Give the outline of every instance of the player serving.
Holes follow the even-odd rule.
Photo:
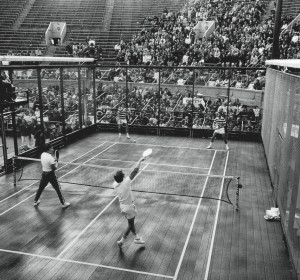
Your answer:
[[[145,246],[145,241],[137,234],[135,226],[135,218],[137,214],[137,210],[134,201],[134,197],[131,188],[131,183],[134,178],[138,173],[140,166],[141,162],[145,160],[146,156],[143,156],[138,162],[136,166],[128,177],[126,177],[122,170],[119,170],[115,173],[114,178],[115,182],[113,184],[114,189],[119,200],[121,212],[124,215],[128,222],[128,226],[121,239],[117,243],[121,249],[130,232],[132,232],[134,236],[134,243],[139,244]]]
[[[214,119],[213,126],[214,132],[211,138],[209,146],[208,145],[207,149],[211,149],[213,143],[215,139],[217,134],[221,134],[224,142],[226,146],[226,150],[229,150],[229,147],[227,143],[227,126],[225,118],[219,113],[216,113],[216,118]]]

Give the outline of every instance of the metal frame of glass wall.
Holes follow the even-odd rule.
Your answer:
[[[236,88],[234,83],[246,78],[259,71],[266,71],[262,68],[224,68],[202,67],[186,67],[124,66],[64,65],[31,66],[10,66],[0,67],[1,72],[5,72],[9,77],[17,92],[24,90],[29,90],[29,104],[20,108],[9,108],[2,119],[3,124],[7,138],[11,137],[14,143],[2,148],[7,150],[7,158],[11,158],[15,154],[35,154],[43,140],[50,141],[58,145],[63,145],[71,139],[76,139],[88,131],[94,131],[107,128],[117,131],[116,114],[119,106],[123,104],[128,110],[128,121],[131,132],[143,131],[163,135],[170,131],[176,131],[178,135],[193,136],[200,136],[206,131],[206,136],[212,134],[212,124],[217,112],[221,114],[228,119],[228,128],[231,133],[240,132],[247,133],[254,132],[260,135],[261,111],[259,116],[251,115],[246,112],[237,117],[235,111],[241,104],[236,104],[237,100],[249,101],[250,106],[244,104],[246,108],[261,107],[263,91],[252,91]]]

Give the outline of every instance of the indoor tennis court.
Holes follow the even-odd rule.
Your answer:
[[[119,139],[115,133],[97,133],[60,150],[60,162],[57,173],[65,197],[72,205],[67,209],[62,209],[56,194],[52,187],[47,187],[42,195],[39,207],[33,207],[33,201],[41,171],[40,163],[35,161],[29,163],[22,159],[22,167],[16,172],[17,184],[14,189],[12,174],[1,177],[0,217],[2,228],[0,242],[1,265],[0,279],[100,279],[138,279],[235,279],[235,275],[244,275],[246,279],[257,279],[256,275],[276,279],[289,279],[290,270],[285,247],[281,239],[279,223],[266,223],[263,217],[264,210],[271,206],[271,196],[267,169],[261,145],[253,142],[230,142],[230,151],[224,150],[222,141],[216,141],[214,149],[206,150],[208,139],[202,139],[133,135],[131,141],[124,137]],[[118,202],[112,189],[113,175],[116,170],[121,169],[128,175],[146,148],[152,148],[153,152],[141,165],[140,172],[132,183],[138,214],[136,221],[137,230],[147,242],[145,248],[133,243],[133,238],[129,237],[121,251],[116,242],[121,236],[126,227],[126,219],[121,215]],[[240,177],[240,181],[243,186],[239,195],[239,211],[235,211],[236,183],[232,178]]]

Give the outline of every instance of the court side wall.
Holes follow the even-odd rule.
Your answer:
[[[287,241],[290,254],[298,279],[300,279],[300,180],[300,137],[299,133],[300,115],[300,77],[281,72],[273,69],[267,69],[266,84],[263,109],[264,113],[262,128],[262,138],[271,179],[274,189],[274,203],[278,205],[280,211],[282,228]]]

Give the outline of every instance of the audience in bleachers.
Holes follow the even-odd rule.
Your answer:
[[[176,13],[170,12],[166,8],[160,16],[145,17],[140,23],[142,27],[141,31],[133,36],[132,40],[127,43],[121,42],[116,44],[115,50],[117,53],[116,60],[131,65],[195,66],[210,65],[240,67],[264,66],[265,59],[271,59],[274,22],[275,18],[274,14],[267,15],[265,1],[235,1],[205,0],[201,1],[195,0]],[[294,22],[290,29],[284,30],[293,19],[284,15],[282,21],[283,31],[280,38],[281,46],[280,45],[281,58],[295,58],[300,57],[299,22]],[[200,38],[196,35],[198,22],[204,20],[215,20],[217,25],[213,33],[205,37]],[[217,75],[200,78],[201,76],[196,77],[195,84],[216,85],[223,86],[217,73],[213,73]],[[167,79],[173,83],[184,84],[192,83],[187,72],[180,75],[175,73],[169,73]],[[257,77],[253,76],[251,81],[238,80],[236,84],[238,88],[247,88],[254,83]],[[147,76],[155,76],[153,72]],[[137,82],[141,82],[141,74]],[[116,71],[113,75],[119,75]]]

